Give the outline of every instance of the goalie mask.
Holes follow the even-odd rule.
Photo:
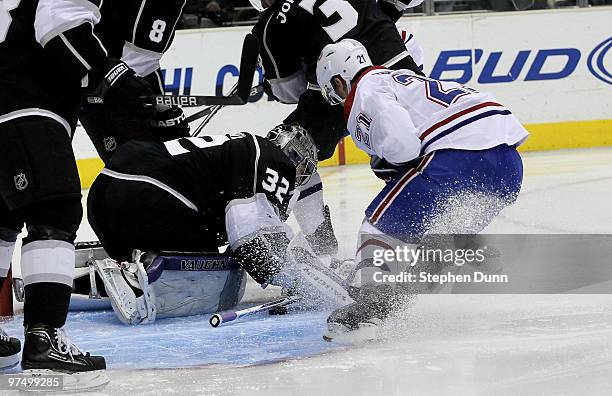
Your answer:
[[[303,128],[298,125],[293,125],[281,124],[272,129],[267,136],[269,140],[281,149],[288,158],[296,167],[296,186],[301,186],[307,183],[317,167],[317,150],[314,142],[310,135]]]

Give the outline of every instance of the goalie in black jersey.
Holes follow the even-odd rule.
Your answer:
[[[395,23],[404,9],[419,5],[423,0],[357,0],[251,0],[253,6],[263,12],[252,33],[261,41],[260,51],[264,70],[264,86],[267,93],[283,103],[297,104],[297,108],[285,119],[284,123],[297,123],[307,130],[314,140],[318,150],[319,161],[330,158],[341,138],[347,135],[341,106],[331,106],[323,100],[316,82],[315,70],[317,58],[325,45],[347,38],[358,40],[367,48],[374,64],[396,69],[410,69],[421,75],[422,72],[409,53]],[[321,179],[317,173],[300,192],[299,202],[294,212],[302,230],[313,247],[321,253],[337,253],[337,241],[333,232],[328,209],[323,203]]]
[[[96,267],[120,320],[129,324],[152,321],[155,317],[178,316],[207,313],[234,306],[240,297],[243,268],[257,283],[293,287],[298,274],[289,271],[287,252],[292,232],[284,222],[295,199],[294,188],[306,184],[316,169],[316,149],[310,136],[300,126],[280,125],[272,130],[266,138],[246,133],[183,138],[162,143],[154,142],[130,141],[120,147],[91,187],[88,199],[88,216],[90,223],[112,260],[96,261]],[[173,255],[187,254],[191,256],[176,267],[173,259],[165,260],[165,270],[160,269],[163,260],[146,259],[138,253],[133,255],[135,249],[141,252],[171,251]],[[211,268],[205,264],[219,247],[229,244],[229,250],[219,258],[224,264]],[[128,287],[123,276],[129,277],[132,272],[133,284]],[[229,255],[241,268],[234,267],[226,259]]]

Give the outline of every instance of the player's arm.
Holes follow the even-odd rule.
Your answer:
[[[283,103],[290,104],[296,104],[300,96],[307,90],[308,84],[306,76],[306,67],[296,52],[296,47],[300,45],[296,40],[296,32],[286,32],[283,26],[276,17],[276,13],[266,15],[265,19],[260,20],[253,30],[253,34],[260,40],[260,51],[265,81],[264,86],[268,94]]]
[[[391,19],[396,23],[402,15],[405,10],[416,7],[423,3],[425,0],[380,0],[378,3],[380,9]]]
[[[34,24],[36,40],[45,48],[51,61],[59,73],[58,77],[62,77],[69,80],[83,80],[93,70],[102,68],[107,55],[106,50],[94,32],[93,27],[100,21],[101,17],[99,8],[100,0],[39,0],[36,11]]]
[[[258,193],[247,199],[234,199],[226,207],[225,223],[230,247],[236,259],[244,268],[254,280],[261,284],[268,283],[281,269],[285,262],[286,249],[289,243],[288,228],[281,220],[278,211],[263,193]]]
[[[170,46],[174,38],[176,26],[181,16],[186,0],[153,0],[155,1],[134,2],[133,9],[128,9],[124,22],[123,35],[125,42],[121,59],[140,75],[145,76],[151,85],[158,90],[163,91],[158,74],[160,67],[160,59]]]
[[[283,221],[287,216],[289,204],[294,196],[295,180],[295,168],[278,148],[265,139],[247,135],[244,139],[253,139],[254,151],[258,153],[255,164],[244,162],[245,167],[236,166],[237,172],[233,177],[238,188],[231,192],[236,198],[229,202],[225,211],[226,229],[230,246],[236,259],[255,280],[261,284],[270,282],[286,262],[286,251],[292,231]]]
[[[370,137],[372,148],[376,155],[392,164],[398,165],[406,163],[418,157],[420,153],[421,143],[418,137],[418,132],[408,111],[400,105],[395,96],[378,78],[370,78],[370,81],[363,81],[357,92],[361,97],[360,106],[366,116],[371,119],[370,128]]]
[[[125,63],[107,56],[107,52],[100,40],[95,34],[93,28],[101,19],[100,8],[101,0],[39,0],[35,16],[34,26],[36,39],[47,52],[51,68],[57,73],[57,78],[62,78],[70,84],[79,83],[83,86],[89,85],[96,88],[96,93],[104,98],[105,102],[118,111],[139,114],[147,113],[139,96],[153,94],[148,83],[134,73]]]

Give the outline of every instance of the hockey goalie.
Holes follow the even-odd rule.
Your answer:
[[[90,294],[93,290],[107,293],[118,319],[127,324],[149,323],[158,318],[210,313],[235,307],[244,292],[247,272],[260,285],[272,284],[305,296],[309,302],[326,303],[335,306],[350,303],[341,277],[321,264],[306,242],[289,249],[292,231],[285,223],[295,199],[294,189],[306,183],[316,169],[316,150],[311,137],[300,126],[281,125],[271,130],[266,138],[244,133],[186,138],[162,142],[130,141],[121,146],[93,184],[88,197],[88,219],[109,257],[92,261],[97,277],[84,275],[74,280],[76,293]]]

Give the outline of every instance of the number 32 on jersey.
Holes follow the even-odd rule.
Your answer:
[[[282,204],[284,201],[289,188],[289,181],[284,177],[280,178],[277,171],[268,167],[266,170],[266,177],[261,183],[263,190],[273,193],[280,203]]]

